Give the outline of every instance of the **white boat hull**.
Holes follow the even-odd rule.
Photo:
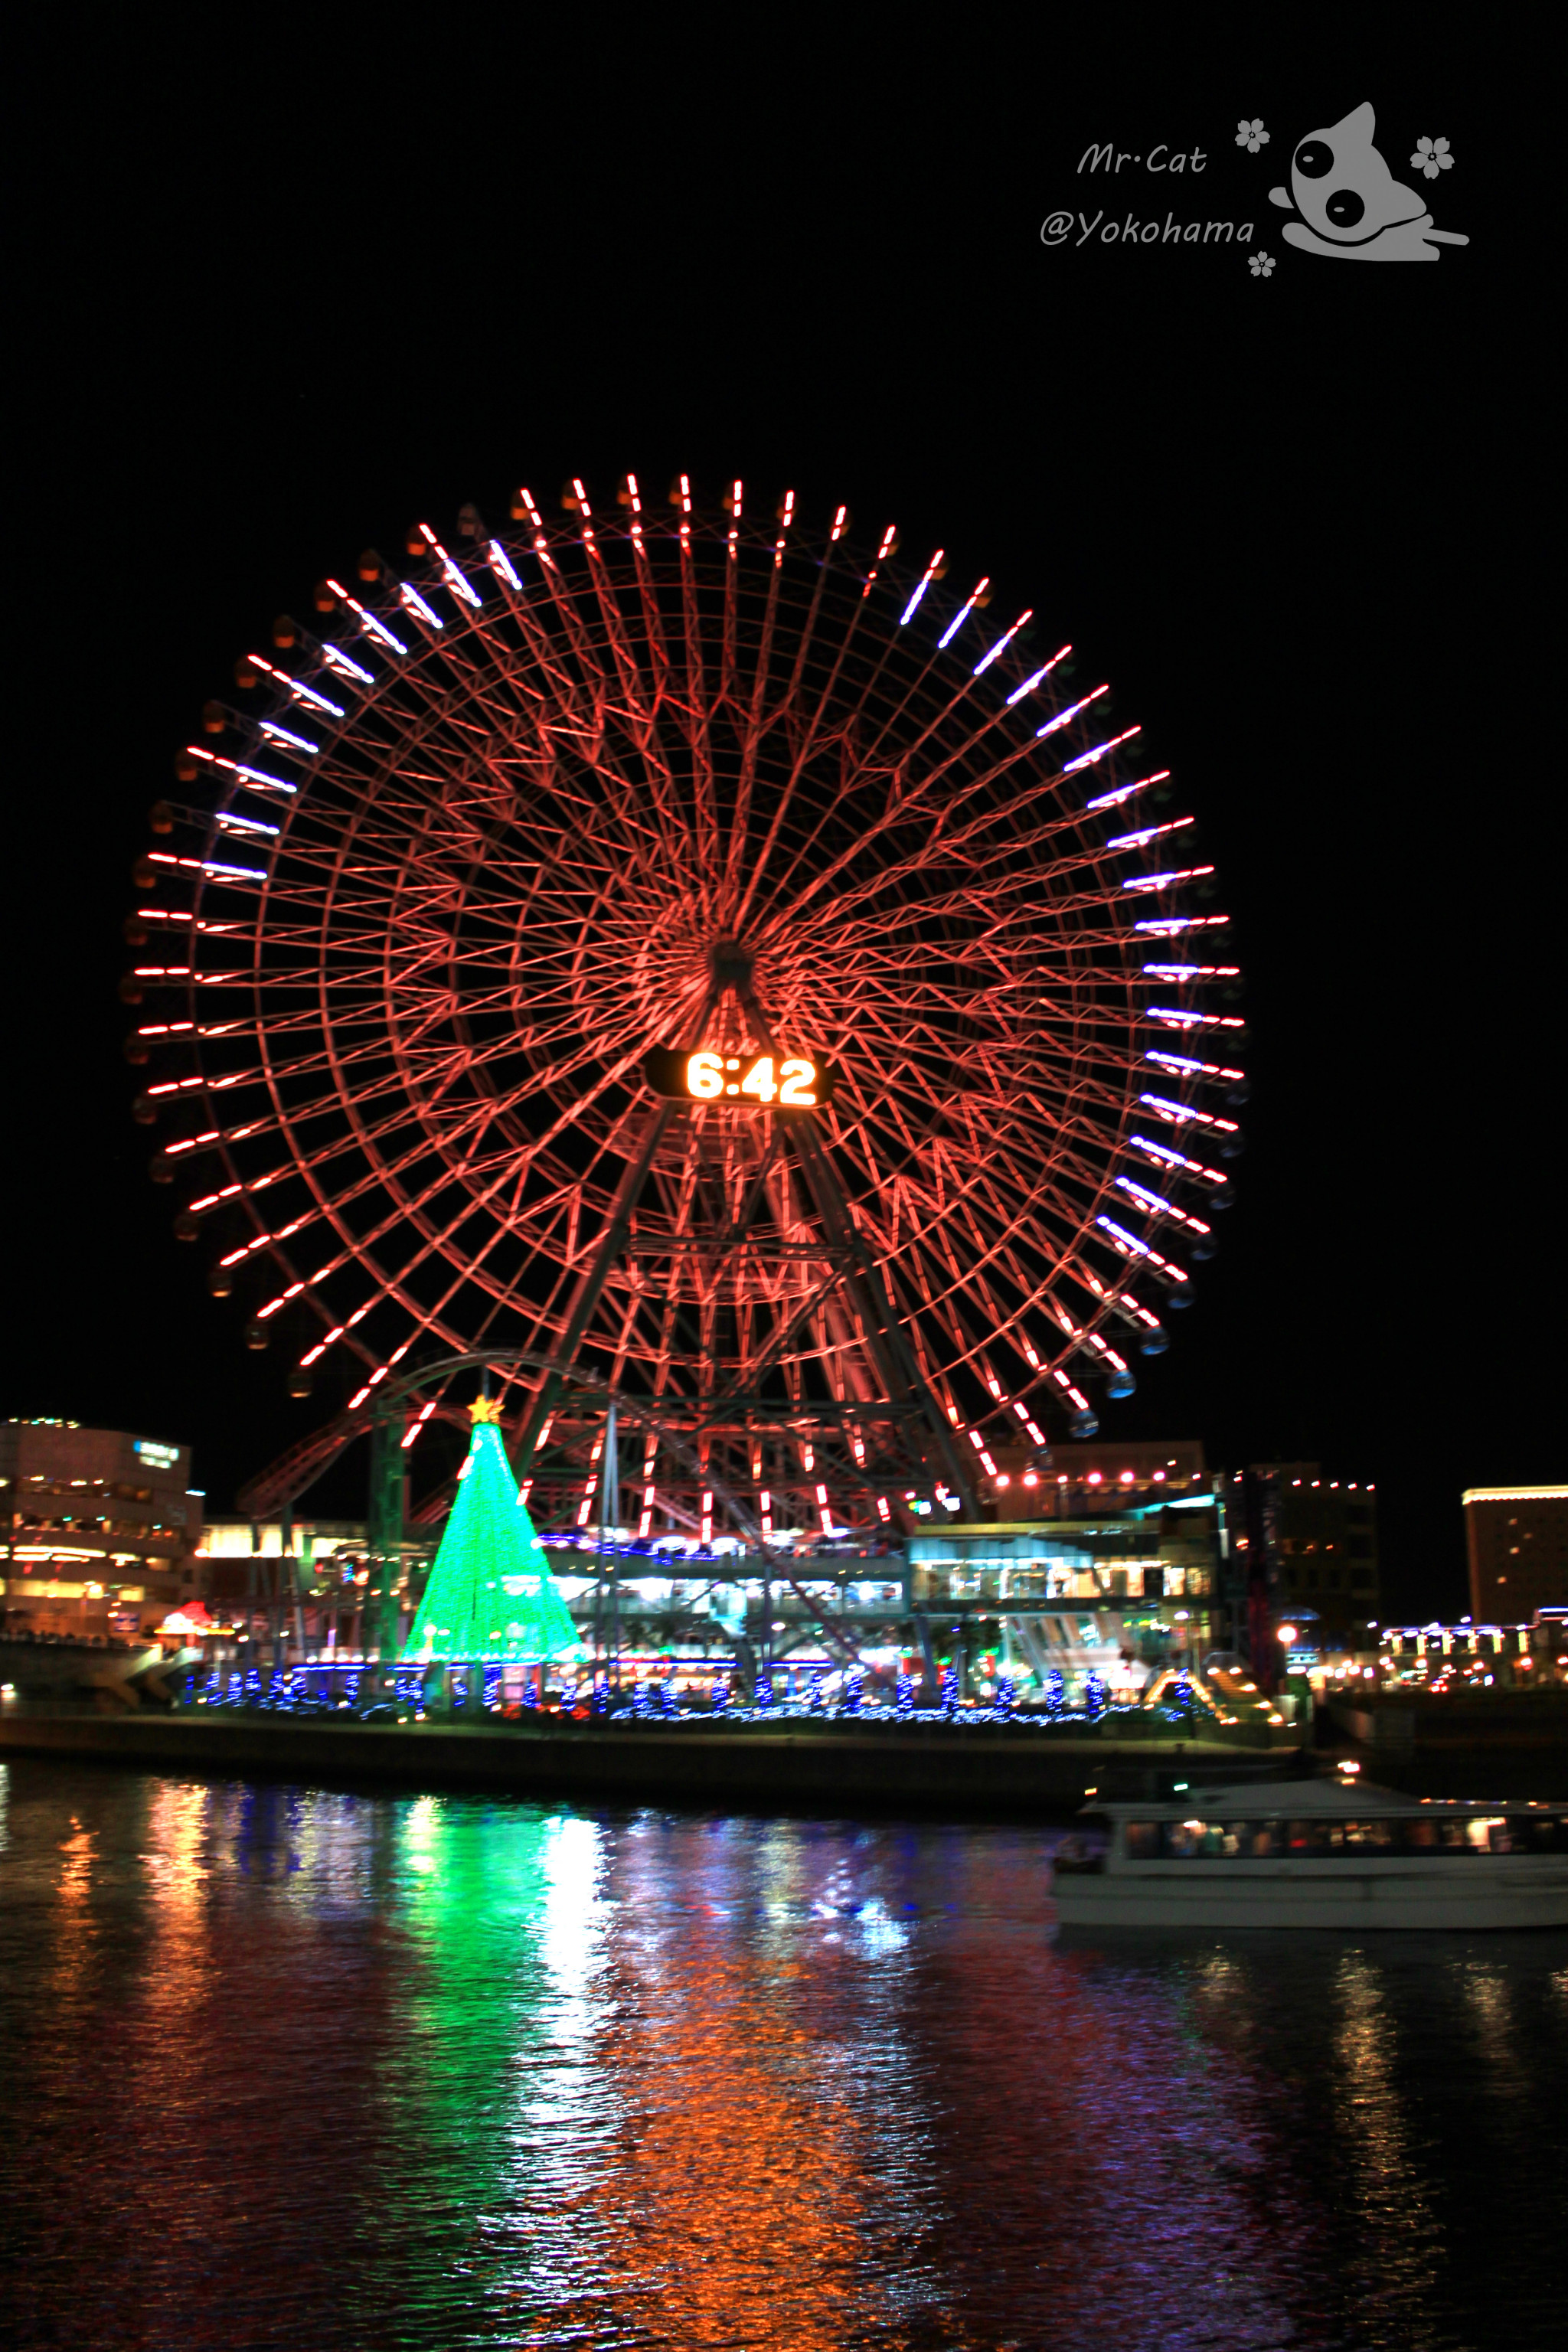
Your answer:
[[[1179,1863],[1056,1876],[1054,1887],[1058,1923],[1072,1927],[1304,1928],[1466,1930],[1568,1927],[1568,1866],[1555,1858],[1479,1856],[1397,1867],[1351,1862],[1293,1865]],[[1238,1867],[1246,1872],[1246,1884],[1236,1884]]]

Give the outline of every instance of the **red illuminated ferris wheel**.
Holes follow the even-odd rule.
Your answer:
[[[704,512],[682,477],[656,512],[629,476],[603,515],[575,481],[549,523],[524,489],[500,533],[467,509],[449,548],[420,524],[398,568],[372,554],[316,591],[317,634],[285,620],[179,763],[205,805],[163,811],[129,933],[147,945],[126,992],[150,1013],[129,1050],[153,1061],[137,1110],[168,1128],[155,1169],[185,1189],[176,1230],[210,1244],[215,1290],[248,1296],[248,1338],[288,1349],[293,1390],[336,1392],[336,1443],[363,1428],[381,1383],[453,1353],[518,1350],[503,1404],[514,1460],[543,1525],[589,1517],[605,1423],[590,1390],[636,1406],[623,1492],[644,1533],[710,1531],[739,1496],[763,1531],[898,1523],[938,1493],[970,1509],[1000,1484],[1037,1482],[1051,1431],[1091,1433],[1097,1392],[1130,1393],[1133,1349],[1156,1353],[1226,1194],[1239,1083],[1224,926],[1163,788],[1060,649],[1030,643],[1030,614],[994,616],[986,583],[948,585],[942,554],[905,568],[892,530],[858,551],[843,510],[808,528],[788,494],[770,521],[748,513],[740,482]]]

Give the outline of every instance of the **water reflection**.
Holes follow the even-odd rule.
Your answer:
[[[848,2347],[1433,2347],[1529,2341],[1547,2307],[1552,2158],[1563,2152],[1568,2046],[1563,1939],[1204,1939],[1068,1949],[1054,1942],[1043,1832],[579,1813],[484,1800],[372,1798],[11,1767],[0,1919],[11,2244],[25,2247],[19,2340],[244,2346]]]
[[[1402,2077],[1384,1971],[1360,1950],[1345,1952],[1334,1975],[1339,2013],[1335,2042],[1336,2129],[1342,2152],[1345,2190],[1356,2222],[1353,2263],[1357,2305],[1387,2329],[1399,2322],[1404,2333],[1393,2336],[1418,2352],[1443,2339],[1440,2315],[1447,2300],[1447,2246],[1425,2186],[1431,2166],[1418,2158],[1415,2141],[1415,2117]]]

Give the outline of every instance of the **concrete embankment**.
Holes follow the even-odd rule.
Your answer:
[[[1091,1726],[1050,1728],[977,1723],[870,1724],[795,1718],[777,1725],[544,1720],[490,1726],[338,1723],[258,1713],[195,1709],[115,1717],[86,1711],[31,1713],[11,1706],[0,1711],[0,1756],[28,1754],[172,1770],[347,1784],[375,1782],[422,1790],[471,1790],[624,1803],[659,1800],[724,1810],[745,1807],[819,1811],[894,1811],[1030,1813],[1065,1818],[1083,1804],[1087,1793],[1163,1796],[1175,1780],[1217,1780],[1297,1769],[1294,1747],[1263,1749],[1207,1740],[1109,1738]]]

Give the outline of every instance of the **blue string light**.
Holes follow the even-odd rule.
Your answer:
[[[498,1666],[486,1666],[483,1671],[483,1706],[489,1711],[499,1707],[501,1696],[501,1669]],[[525,1696],[532,1692],[532,1686],[531,1683],[525,1689]]]
[[[715,1715],[723,1714],[730,1705],[730,1692],[728,1684],[722,1676],[716,1675],[711,1685],[711,1709]]]
[[[610,1692],[607,1680],[601,1678],[595,1681],[593,1687],[591,1705],[595,1715],[603,1716],[607,1712],[610,1701]]]
[[[896,1711],[900,1719],[907,1719],[912,1715],[914,1701],[914,1686],[911,1677],[906,1673],[900,1672],[897,1678],[896,1694]]]
[[[1015,1709],[1016,1700],[1014,1681],[1007,1675],[998,1675],[996,1679],[994,1704],[994,1712],[998,1718],[1004,1720],[1009,1719]]]
[[[1045,1698],[1047,1714],[1054,1719],[1061,1715],[1064,1702],[1065,1687],[1063,1675],[1058,1669],[1053,1668],[1047,1670],[1045,1679]]]
[[[859,1668],[850,1671],[844,1686],[843,1709],[847,1716],[855,1717],[860,1714],[864,1703],[865,1672]]]
[[[1091,1720],[1099,1718],[1106,1710],[1106,1684],[1098,1672],[1090,1672],[1085,1679],[1084,1692],[1086,1709]]]
[[[956,1713],[960,1701],[960,1679],[957,1665],[951,1664],[942,1672],[941,1679],[941,1701],[944,1712],[950,1717]]]
[[[811,1713],[815,1715],[826,1712],[826,1675],[824,1670],[816,1669],[811,1675],[808,1688],[808,1703]]]
[[[764,1668],[757,1675],[754,1691],[754,1703],[757,1708],[764,1711],[773,1706],[775,1696],[771,1669]]]

